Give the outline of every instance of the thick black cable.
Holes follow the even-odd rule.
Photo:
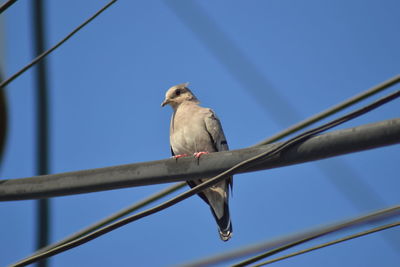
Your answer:
[[[0,89],[6,86],[7,85],[22,74],[41,60],[60,46],[69,39],[76,33],[84,27],[98,16],[104,11],[117,1],[118,0],[112,0],[103,7],[88,19],[81,24],[65,37],[55,45],[49,49],[38,56],[28,64],[0,84]]]
[[[282,152],[287,148],[304,141],[315,135],[352,119],[366,113],[387,103],[399,97],[400,97],[400,90],[393,93],[353,112],[352,112],[332,121],[305,132],[283,143],[249,159],[245,160],[203,183],[173,198],[154,207],[130,216],[110,224],[92,233],[50,250],[44,252],[38,255],[22,260],[11,266],[24,266],[38,260],[52,256],[88,242],[102,235],[112,231],[127,224],[168,208],[201,191],[221,181],[226,177],[232,175],[239,170],[246,167],[249,164],[266,157],[272,157]]]

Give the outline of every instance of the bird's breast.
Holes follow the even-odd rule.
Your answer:
[[[210,140],[210,136],[207,131],[203,122],[192,119],[190,117],[186,117],[184,120],[180,120],[179,123],[175,123],[171,124],[170,143],[173,150],[175,154],[192,154],[196,152],[204,151],[211,152],[215,152],[212,145],[212,140]],[[175,120],[180,118],[175,116]]]

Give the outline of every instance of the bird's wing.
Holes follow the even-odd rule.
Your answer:
[[[210,136],[215,148],[216,148],[217,153],[219,151],[225,151],[229,150],[229,147],[221,125],[220,121],[214,112],[210,109],[209,108],[207,114],[204,119],[207,131]],[[225,180],[227,181],[231,189],[232,189],[233,185],[233,181],[232,176]]]
[[[220,121],[213,111],[214,110],[208,109],[207,108],[208,111],[205,116],[204,118],[205,126],[206,124],[206,129],[211,138],[213,145],[216,149],[217,153],[219,151],[224,151],[229,150],[229,149]]]

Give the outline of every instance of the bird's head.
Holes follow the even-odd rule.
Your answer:
[[[188,87],[189,83],[184,83],[182,84],[176,85],[170,88],[166,93],[165,99],[161,104],[162,107],[169,104],[170,105],[175,109],[182,103],[188,101],[192,101],[197,103],[199,102],[195,96],[190,90]]]

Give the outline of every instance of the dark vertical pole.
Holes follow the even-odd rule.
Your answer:
[[[37,109],[36,114],[37,128],[36,132],[37,140],[36,156],[37,174],[40,175],[47,174],[49,170],[48,166],[49,152],[48,113],[48,102],[46,66],[46,59],[42,59],[36,66],[36,77],[35,81],[36,93],[36,105]],[[33,26],[34,50],[35,56],[41,54],[45,49],[44,6],[42,0],[34,0],[32,10]],[[49,208],[49,199],[42,199],[37,201],[37,243],[36,245],[38,249],[46,246],[49,242],[50,223]],[[43,260],[37,263],[39,267],[46,267],[48,264],[47,260]]]
[[[1,166],[7,136],[7,128],[8,124],[7,117],[7,103],[5,93],[5,88],[1,88],[0,91],[0,166]],[[3,77],[0,69],[0,82],[3,81]]]

